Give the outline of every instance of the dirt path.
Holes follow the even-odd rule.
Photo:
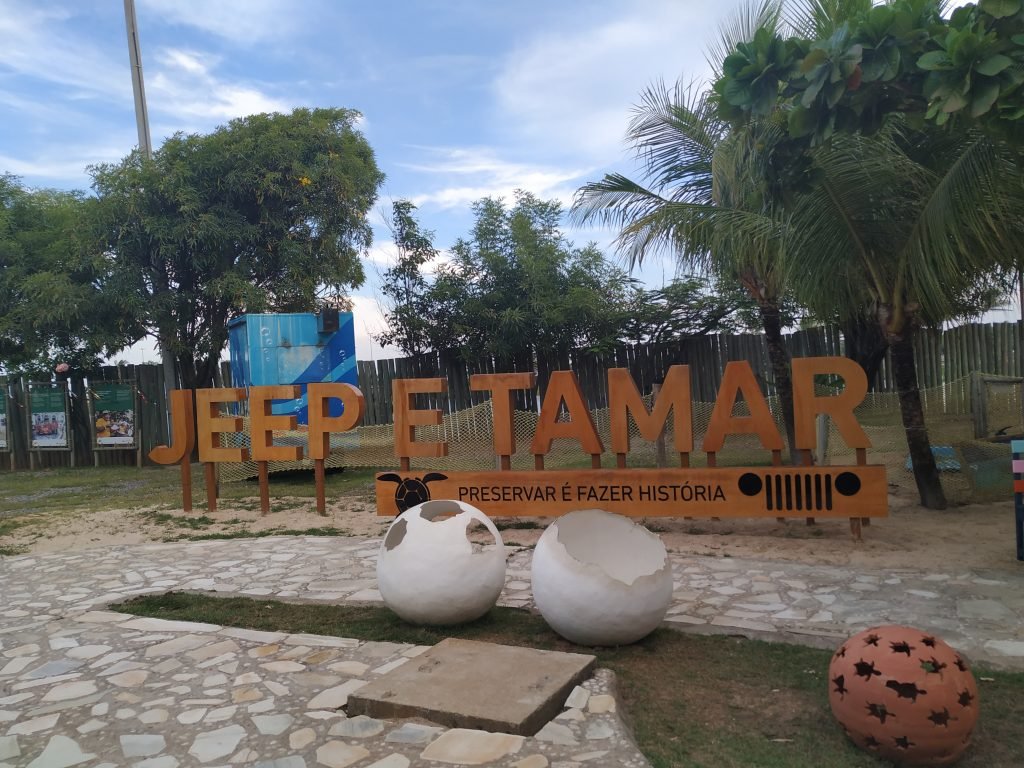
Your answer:
[[[1015,558],[1012,502],[958,507],[941,513],[921,509],[907,493],[897,490],[890,497],[890,518],[876,520],[864,530],[864,542],[853,543],[846,520],[823,520],[809,527],[800,518],[781,524],[773,520],[647,519],[647,524],[662,535],[669,549],[678,553],[826,564],[921,570],[1005,570],[1023,567]],[[319,532],[338,535],[376,536],[385,532],[389,519],[376,517],[370,498],[364,494],[330,499],[327,517],[316,515],[310,498],[292,497],[274,499],[270,516],[260,516],[256,499],[224,500],[214,515],[197,506],[189,515],[178,509],[118,509],[62,515],[49,521],[41,518],[2,537],[0,545],[32,552],[47,552],[202,537],[233,537],[286,532]],[[506,542],[524,545],[534,544],[549,520],[542,517],[499,520]]]

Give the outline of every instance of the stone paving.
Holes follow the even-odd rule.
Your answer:
[[[612,675],[602,670],[571,693],[563,711],[533,738],[439,727],[423,722],[348,718],[342,709],[350,693],[400,664],[412,663],[425,647],[309,635],[259,632],[211,625],[132,617],[103,609],[131,595],[179,590],[204,591],[319,603],[380,601],[374,578],[378,539],[286,537],[122,547],[0,559],[0,767],[130,766],[157,768],[249,764],[265,768],[407,768],[411,766],[490,765],[505,768],[584,768],[591,766],[646,766],[618,715]],[[873,623],[907,623],[937,632],[975,661],[1024,670],[1024,570],[994,573],[886,571],[672,555],[677,587],[668,622],[692,631],[741,633],[830,645]],[[510,557],[503,605],[530,607],[530,550],[519,550]]]

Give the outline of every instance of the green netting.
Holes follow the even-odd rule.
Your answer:
[[[961,503],[1008,498],[1012,491],[1009,444],[976,439],[971,399],[971,380],[967,378],[921,392],[931,441],[938,458],[943,486],[950,502]],[[436,459],[413,459],[412,468],[456,471],[494,469],[497,462],[492,450],[492,416],[489,402],[444,416],[441,426],[416,428],[417,441],[448,441],[449,456]],[[889,482],[913,490],[914,480],[909,468],[908,453],[897,393],[870,393],[855,414],[872,441],[868,462],[887,465]],[[332,436],[332,451],[325,464],[329,467],[397,468],[399,459],[393,453],[393,425],[363,426],[349,433]],[[1005,386],[987,386],[983,391],[988,423],[1010,435],[1024,433],[1021,384],[1008,381]],[[717,454],[719,466],[753,466],[770,464],[770,457],[754,436],[736,435],[728,437],[722,451]],[[535,463],[529,449],[538,414],[516,410],[514,420],[518,451],[511,462],[514,469],[532,469]],[[544,463],[547,468],[588,468],[592,461],[573,440],[556,440]],[[660,446],[642,438],[631,421],[632,446],[628,461],[630,466],[657,466]],[[855,464],[855,452],[846,447],[834,425],[829,424],[826,462],[833,464]],[[700,446],[715,404],[708,402],[693,402],[694,446]],[[233,482],[258,475],[255,462],[220,464],[221,479]],[[605,447],[610,445],[608,408],[591,411]],[[306,445],[306,432],[275,432],[275,443]],[[670,419],[662,452],[669,466],[677,464]],[[311,460],[270,463],[271,472],[313,467]],[[225,446],[248,447],[247,418],[244,432],[222,436]],[[777,400],[769,397],[769,405],[781,430],[781,416]],[[691,457],[691,466],[705,465],[705,454],[696,451]],[[605,466],[614,466],[615,456],[607,452],[602,459]],[[746,412],[745,404],[737,403],[736,415]],[[821,386],[817,394],[826,395],[835,392]],[[644,401],[651,408],[650,395]]]

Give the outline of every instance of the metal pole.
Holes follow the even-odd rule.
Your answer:
[[[133,90],[139,142],[139,148],[145,159],[151,159],[152,151],[142,69],[140,42],[138,34],[134,0],[124,0],[124,7]]]
[[[140,41],[138,31],[134,0],[124,0],[124,8],[138,135],[140,152],[145,160],[152,159],[152,148],[144,86]],[[177,387],[175,360],[163,341],[158,339],[164,375],[165,403],[169,403],[165,414],[165,422],[169,440],[171,427],[171,417],[169,409],[170,398],[168,393]]]
[[[1019,311],[1017,347],[1017,367],[1016,371],[1011,370],[1009,374],[1024,377],[1024,267],[1018,270],[1018,291]],[[1024,423],[1024,382],[1021,382],[1021,398],[1019,402],[1022,410],[1022,423]]]

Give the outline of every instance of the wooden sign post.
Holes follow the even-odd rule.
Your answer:
[[[250,415],[250,448],[252,457],[257,463],[259,475],[259,489],[262,515],[268,515],[270,510],[268,461],[298,461],[302,459],[303,452],[301,446],[277,446],[273,444],[273,430],[295,430],[297,426],[297,418],[293,415],[273,415],[272,408],[272,400],[292,400],[301,397],[301,387],[297,385],[278,385],[276,386],[252,386],[249,393]]]
[[[175,390],[170,393],[170,405],[172,417],[172,440],[168,446],[156,446],[148,453],[151,460],[160,464],[169,464],[180,463],[182,484],[183,510],[187,512],[192,511],[191,455],[195,447],[196,434],[193,418],[194,407],[192,390]]]
[[[199,451],[199,459],[204,465],[208,509],[211,513],[216,511],[218,491],[217,486],[216,463],[225,461],[244,462],[249,460],[249,451],[244,448],[227,448],[220,445],[219,433],[241,432],[242,426],[242,418],[237,416],[220,416],[220,407],[222,403],[240,402],[246,400],[246,391],[241,388],[196,389],[197,436]]]
[[[361,423],[365,410],[365,400],[360,390],[351,385],[343,383],[316,383],[308,385],[309,439],[309,453],[314,462],[314,468],[316,492],[316,506],[318,514],[326,516],[326,503],[324,462],[330,453],[330,433],[349,431]],[[343,402],[343,409],[341,416],[329,416],[329,400],[335,397]]]

